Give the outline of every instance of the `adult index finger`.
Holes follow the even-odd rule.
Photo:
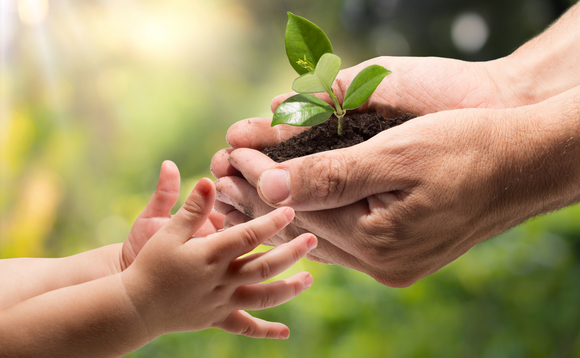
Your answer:
[[[260,151],[271,145],[276,145],[308,129],[308,127],[296,127],[288,125],[277,125],[271,128],[271,119],[261,118],[251,118],[234,123],[227,131],[226,139],[232,148],[252,148]]]

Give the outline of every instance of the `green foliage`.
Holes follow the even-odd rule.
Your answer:
[[[338,134],[341,135],[342,121],[346,109],[351,110],[360,107],[372,94],[385,76],[392,72],[378,65],[372,65],[362,70],[355,78],[349,87],[344,100],[344,109],[340,103],[331,87],[341,67],[341,59],[332,53],[332,46],[326,35],[318,26],[303,18],[288,12],[288,22],[285,37],[287,56],[292,66],[301,76],[294,80],[292,89],[300,94],[322,93],[326,92],[330,97],[334,105],[333,112],[338,120]],[[310,126],[322,123],[330,118],[332,113],[327,118],[328,104],[305,96],[296,98],[292,97],[288,99],[277,108],[271,125],[286,124],[297,126]],[[296,111],[295,115],[290,111]]]
[[[306,19],[288,12],[288,21],[285,36],[286,53],[291,65],[299,75],[305,74],[313,70],[316,66],[320,58],[326,53],[332,53],[333,49],[331,44],[325,33],[316,25]]]
[[[324,122],[330,118],[334,111],[334,108],[322,100],[314,96],[301,94],[297,94],[289,98],[280,105],[275,113],[272,121],[272,125],[281,124],[281,123],[294,125],[297,126],[313,126]]]
[[[330,53],[326,53],[320,58],[319,62],[314,71],[302,75],[295,80],[292,87],[295,92],[308,94],[313,93],[328,92],[332,91],[331,87],[341,67],[341,61],[339,57]]]
[[[392,72],[379,65],[372,65],[362,70],[354,79],[346,92],[343,107],[346,110],[351,110],[360,107],[363,103],[367,101],[376,88],[384,78]]]

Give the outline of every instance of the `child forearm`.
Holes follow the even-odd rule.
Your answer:
[[[133,351],[154,338],[147,330],[124,289],[120,273],[89,282],[52,291],[27,300],[0,312],[0,356],[17,357],[47,356],[54,357],[118,357]]]
[[[28,299],[53,290],[86,282],[120,272],[119,259],[121,244],[113,244],[68,257],[60,258],[21,258],[0,260],[0,286],[2,290],[0,294],[0,310],[5,309]]]

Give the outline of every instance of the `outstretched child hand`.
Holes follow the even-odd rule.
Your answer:
[[[244,309],[255,310],[275,306],[290,300],[312,284],[312,277],[306,272],[299,273],[286,280],[260,284],[287,269],[317,245],[317,239],[311,234],[303,234],[292,241],[264,253],[257,253],[241,257],[277,233],[292,221],[295,212],[290,208],[281,208],[247,223],[222,231],[215,232],[217,227],[209,228],[210,234],[204,237],[199,236],[211,215],[216,193],[214,185],[209,179],[201,179],[180,210],[174,216],[151,221],[147,219],[170,213],[168,201],[175,201],[175,196],[162,197],[167,193],[164,178],[177,178],[177,170],[173,171],[174,165],[168,163],[163,166],[159,188],[142,217],[145,223],[154,223],[142,226],[156,233],[149,239],[145,233],[137,256],[132,264],[123,271],[48,290],[0,308],[0,356],[117,357],[122,356],[142,346],[158,336],[169,332],[198,330],[214,327],[234,333],[263,338],[287,338],[290,332],[284,324],[262,321],[246,313]],[[68,261],[56,261],[53,266],[61,270],[47,270],[44,262],[33,268],[47,271],[43,278],[59,277],[68,272],[77,272],[81,268],[94,266],[95,261],[90,259],[102,254],[94,249],[86,255],[75,255]],[[114,250],[118,253],[118,245],[109,247],[106,252]],[[163,208],[158,213],[151,208]]]
[[[154,337],[165,333],[179,331],[192,331],[215,327],[233,333],[262,338],[288,338],[289,329],[283,324],[264,321],[253,317],[242,310],[256,310],[276,306],[293,298],[311,285],[312,277],[306,272],[296,274],[289,279],[263,284],[259,283],[277,275],[291,266],[316,246],[318,240],[311,234],[304,234],[292,241],[264,253],[257,253],[242,257],[281,230],[292,221],[295,212],[290,208],[281,208],[247,223],[203,237],[193,237],[194,233],[203,227],[211,213],[215,197],[215,187],[209,179],[201,179],[179,211],[159,229],[143,247],[132,265],[121,274],[124,287],[147,331]]]
[[[156,190],[145,208],[136,219],[129,234],[122,247],[120,258],[120,270],[122,271],[131,265],[143,247],[152,236],[166,223],[171,219],[171,210],[175,205],[179,197],[180,181],[180,175],[177,167],[172,161],[165,161],[162,165]],[[212,210],[209,217],[195,234],[197,236],[206,236],[223,228],[223,222],[224,216]]]

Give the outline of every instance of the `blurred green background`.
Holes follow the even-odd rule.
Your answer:
[[[211,176],[208,167],[213,153],[226,146],[225,133],[230,124],[247,117],[269,116],[270,99],[289,90],[295,76],[285,57],[283,38],[287,10],[311,19],[326,31],[346,67],[379,55],[443,56],[469,60],[488,60],[506,55],[545,28],[574,2],[566,0],[333,0],[329,1],[171,0],[0,0],[1,50],[0,91],[0,257],[60,257],[124,240],[132,223],[153,192],[161,162],[167,158],[176,162],[182,173],[182,200],[201,176]],[[314,275],[314,285],[299,297],[279,307],[254,313],[261,318],[285,322],[292,331],[288,341],[255,340],[215,330],[164,335],[128,357],[580,357],[580,206],[574,206],[528,222],[478,246],[449,266],[405,289],[389,289],[360,273],[303,260],[284,276],[306,269]]]

